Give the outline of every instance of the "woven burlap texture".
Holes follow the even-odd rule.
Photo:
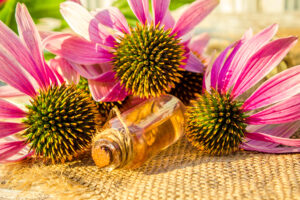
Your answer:
[[[39,187],[40,191],[50,194],[50,198],[57,199],[67,199],[68,196],[73,199],[113,199],[120,200],[135,199],[146,200],[151,199],[155,200],[160,199],[245,199],[253,200],[258,199],[300,199],[300,154],[295,154],[277,155],[246,152],[241,151],[232,155],[219,157],[206,155],[191,146],[185,139],[181,139],[180,141],[164,151],[148,162],[142,167],[136,170],[117,170],[110,172],[99,169],[95,166],[89,156],[85,156],[81,159],[77,161],[58,165],[38,166],[38,164],[28,167],[23,167],[21,175],[24,183],[31,177],[32,184],[29,186],[42,185],[46,187]],[[12,188],[16,181],[16,172],[10,169],[10,175],[13,175],[9,179],[9,171],[2,179],[2,187],[8,187]],[[61,186],[63,181],[65,186]],[[39,174],[35,174],[38,170]]]

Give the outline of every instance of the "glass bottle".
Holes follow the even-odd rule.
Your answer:
[[[111,170],[118,168],[134,169],[142,165],[147,160],[168,147],[178,140],[184,133],[184,116],[185,108],[182,102],[174,96],[169,95],[165,95],[160,97],[154,98],[147,100],[116,117],[108,121],[104,127],[104,130],[97,134],[93,141],[92,150],[92,157],[97,166]]]

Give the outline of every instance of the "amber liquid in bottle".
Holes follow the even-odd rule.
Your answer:
[[[160,97],[154,98],[147,100],[116,117],[107,122],[104,130],[97,134],[93,141],[92,150],[92,156],[97,166],[106,168],[110,170],[117,168],[122,168],[133,169],[141,166],[144,162],[175,142],[184,134],[184,114],[185,108],[181,101],[175,97],[170,95],[165,95]]]

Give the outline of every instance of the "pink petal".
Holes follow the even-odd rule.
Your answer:
[[[246,123],[255,125],[266,124],[276,124],[292,122],[298,120],[300,120],[300,111],[299,113],[300,107],[300,95],[296,95],[286,100],[276,104],[253,115],[247,118],[246,119]]]
[[[21,92],[13,87],[9,86],[11,85],[6,85],[4,86],[0,86],[0,98],[6,98],[13,97],[26,96],[26,94]]]
[[[199,73],[203,73],[205,65],[204,67],[204,65],[198,57],[191,52],[189,55],[186,65],[183,68],[189,71]]]
[[[68,60],[80,64],[95,64],[112,61],[113,55],[99,45],[80,38],[80,37],[69,35],[71,34],[58,34],[56,35],[50,36],[44,40],[45,46],[47,50]]]
[[[35,79],[38,83],[40,87],[43,87],[45,82],[43,74],[41,70],[36,64],[33,59],[29,51],[22,41],[19,39],[17,35],[4,24],[0,21],[0,51],[5,51],[9,52],[9,56],[20,64],[26,71],[30,73],[31,76],[35,78]]]
[[[14,142],[8,142],[0,144],[0,162],[2,162],[15,155],[24,148],[26,147],[26,143],[25,145],[24,141],[16,141]]]
[[[73,69],[77,71],[80,75],[88,79],[97,79],[103,75],[104,76],[106,76],[112,73],[112,67],[111,63],[104,63],[97,65],[80,65],[73,63],[69,63],[72,65]],[[114,79],[110,81],[110,82],[114,80]],[[109,73],[106,75],[104,74]],[[108,79],[105,80],[109,81]]]
[[[0,130],[1,130],[0,134],[0,138],[4,138],[5,137],[13,134],[23,130],[27,128],[25,124],[21,123],[5,122],[0,122]]]
[[[111,7],[100,11],[98,12],[94,15],[97,20],[104,25],[109,27],[115,30],[116,29],[120,31],[121,32],[130,33],[130,30],[126,19],[123,14],[122,14],[118,8]]]
[[[218,82],[219,74],[224,65],[225,61],[226,58],[229,51],[233,46],[233,45],[234,44],[230,45],[221,53],[220,54],[215,61],[212,66],[211,73],[211,78],[210,76],[211,83],[211,87],[216,89],[216,87],[218,84]]]
[[[57,34],[56,32],[46,31],[39,31],[39,34],[42,40],[43,40],[48,37],[52,35]]]
[[[13,156],[13,159],[9,159],[1,161],[4,163],[17,162],[18,162],[24,159],[33,155],[34,153],[34,151],[32,151],[28,153],[24,155],[25,154],[22,154],[18,153],[21,155],[16,154],[18,155]]]
[[[219,77],[213,82],[216,82],[216,86],[217,86],[219,92],[221,92],[225,93],[228,91],[223,90],[222,92],[222,88],[224,88],[225,80],[227,79],[225,79],[227,75],[230,65],[235,56],[238,52],[239,50],[242,46],[245,41],[246,40],[239,40],[234,44],[234,48],[229,55],[226,60],[224,64],[218,70],[217,68],[215,69],[220,71],[219,72],[216,76]],[[230,48],[225,50],[223,55],[221,56],[226,56],[225,53],[227,53],[228,50],[230,50]],[[219,58],[222,59],[222,57]]]
[[[203,54],[207,46],[210,39],[209,35],[206,33],[202,33],[204,34],[200,34],[193,39],[189,46],[189,48],[192,50],[190,51],[196,52],[201,55]]]
[[[0,100],[0,118],[22,118],[26,116],[26,112],[25,112],[19,108],[15,105],[5,100],[1,99]]]
[[[297,41],[297,37],[290,37],[288,38],[279,39],[269,43],[263,47],[256,53],[250,58],[244,69],[241,73],[235,85],[231,94],[233,97],[237,97],[249,89],[261,80],[265,76],[274,69],[286,55],[291,48],[295,45]]]
[[[299,130],[300,126],[300,122],[298,121],[294,121],[296,122],[280,124],[262,125],[249,125],[247,128],[247,132],[256,132],[263,133],[274,136],[278,137],[287,138],[291,137],[295,132]],[[253,140],[249,140],[247,143],[247,144],[259,146],[270,147],[275,147],[279,145],[277,144],[272,143],[268,142],[265,142]]]
[[[263,84],[244,102],[243,109],[244,111],[248,111],[279,102],[289,98],[294,95],[300,93],[300,65],[288,69],[276,75],[267,81]]]
[[[149,4],[148,0],[128,0],[129,6],[130,4],[131,9],[134,13],[135,15],[141,23],[145,24],[149,17]]]
[[[262,133],[256,132],[254,133],[247,133],[245,134],[246,138],[247,138],[259,141],[270,142],[283,145],[291,146],[300,147],[300,139],[293,139],[278,137]]]
[[[32,97],[36,95],[36,91],[23,70],[21,69],[22,67],[18,61],[14,59],[14,58],[10,53],[5,50],[1,44],[0,45],[0,74],[0,80],[1,80],[6,83],[15,88],[21,92],[28,95]]]
[[[170,11],[168,9],[165,14],[164,20],[163,18],[161,25],[162,24],[164,26],[165,30],[173,28],[175,24],[175,20],[172,16]]]
[[[80,76],[73,68],[69,62],[63,58],[59,57],[50,60],[49,63],[52,69],[53,67],[57,72],[61,72],[62,76],[68,83],[72,83],[76,84],[79,82]]]
[[[169,7],[170,1],[171,0],[152,0],[152,5],[154,20],[155,25],[156,25],[161,22],[162,22]]]
[[[50,76],[51,82],[52,80],[51,84],[56,85],[63,84],[61,83],[65,82],[63,77],[59,74],[57,70],[53,68],[50,68],[47,63],[45,63],[46,69],[46,73],[47,71],[49,78]]]
[[[115,75],[116,73],[112,71],[108,71],[110,72],[106,72],[93,79],[94,80],[100,82],[110,82],[115,80]]]
[[[93,80],[89,80],[89,87],[92,95],[95,101],[102,101],[107,102],[120,101],[124,100],[127,95],[127,92],[121,87],[119,82],[115,83],[116,82],[101,82]]]
[[[245,143],[247,144],[242,144],[240,147],[243,149],[250,151],[255,151],[267,153],[298,153],[300,152],[300,148],[294,147],[274,147],[276,148],[263,147],[256,145],[252,145]]]
[[[106,28],[83,7],[77,3],[71,2],[65,2],[60,4],[61,9],[61,13],[67,22],[70,26],[75,32],[83,37],[87,40],[88,40],[103,44],[107,44],[112,45],[111,42],[111,35]]]
[[[190,6],[182,15],[177,22],[171,34],[176,34],[178,38],[179,37],[180,37],[191,31],[195,26],[199,23],[217,6],[219,2],[219,0],[198,0],[193,3]]]
[[[36,64],[39,69],[40,75],[44,84],[44,87],[46,87],[50,84],[47,72],[44,65],[44,60],[42,47],[41,40],[39,33],[25,5],[23,4],[18,3],[17,5],[16,12],[16,23],[17,21],[19,35],[30,52],[32,57]]]
[[[249,59],[255,53],[263,46],[276,34],[278,27],[276,24],[265,29],[251,38],[252,39],[248,39],[247,35],[249,35],[248,30],[244,36],[243,44],[237,49],[237,51],[232,59],[229,63],[226,63],[226,71],[225,69],[221,71],[222,77],[220,76],[219,81],[221,78],[222,82],[220,86],[222,86],[220,89],[223,91],[228,91],[230,87],[234,84],[239,77],[240,74],[247,63]]]

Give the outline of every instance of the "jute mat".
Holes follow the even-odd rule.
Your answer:
[[[162,199],[249,199],[253,200],[258,199],[300,199],[300,154],[292,154],[278,155],[255,153],[241,151],[232,155],[219,157],[206,155],[193,148],[184,138],[152,159],[142,167],[136,170],[116,170],[111,172],[107,172],[96,167],[88,155],[82,156],[80,160],[63,164],[57,165],[23,164],[2,167],[2,174],[0,187],[8,189],[37,190],[49,196],[40,199],[113,199],[119,200],[136,199],[144,200],[153,199],[153,200]]]

